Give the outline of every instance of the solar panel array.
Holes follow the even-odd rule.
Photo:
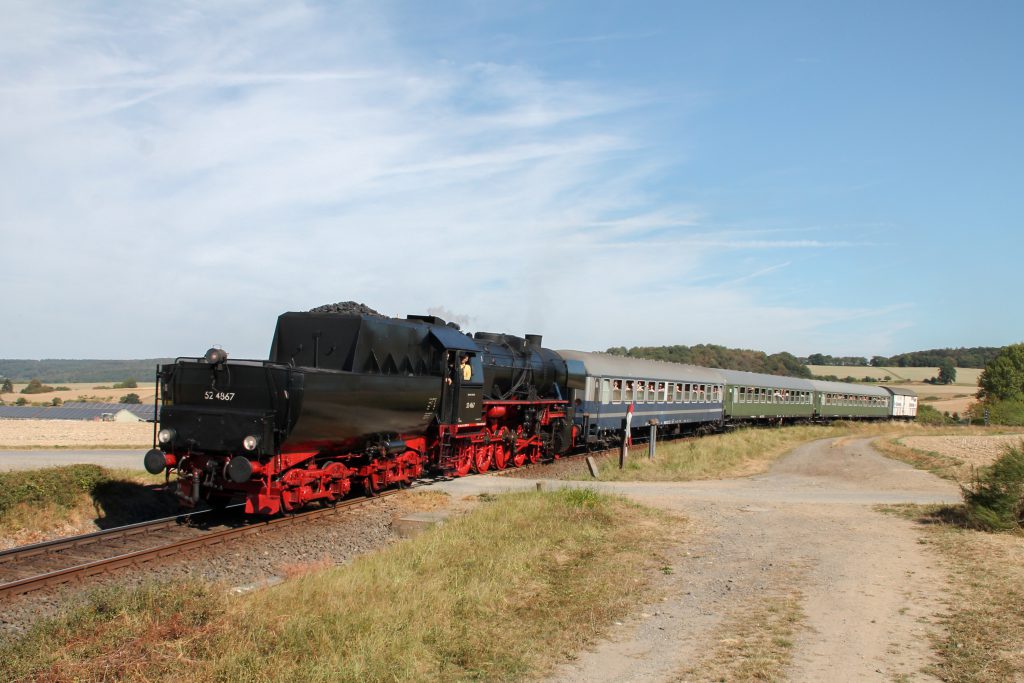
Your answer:
[[[0,406],[0,418],[15,419],[53,419],[76,420],[100,420],[104,413],[115,414],[123,409],[130,412],[143,420],[152,421],[155,416],[155,405],[149,404],[93,403],[85,402],[68,402],[60,406],[37,407],[33,406]]]

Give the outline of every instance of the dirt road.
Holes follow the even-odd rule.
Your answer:
[[[546,486],[587,486],[631,496],[646,504],[682,513],[694,527],[690,544],[676,549],[662,581],[662,600],[642,608],[640,617],[619,627],[609,640],[602,642],[556,673],[555,681],[657,681],[708,680],[731,656],[731,626],[779,599],[792,600],[802,615],[791,638],[793,657],[784,677],[792,681],[852,681],[933,680],[920,671],[931,660],[927,632],[936,629],[946,596],[945,573],[911,521],[873,510],[876,504],[959,502],[959,493],[955,485],[881,456],[865,441],[842,438],[803,445],[778,463],[768,473],[742,480],[681,483],[603,483],[547,482]],[[534,481],[501,477],[472,477],[443,484],[454,496],[535,487]]]

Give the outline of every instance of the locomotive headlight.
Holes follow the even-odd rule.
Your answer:
[[[247,435],[243,440],[242,444],[245,450],[250,451],[254,451],[259,444],[259,437],[252,435]]]
[[[158,433],[158,439],[159,443],[164,444],[169,444],[174,438],[176,434],[175,430],[171,428],[162,428]]]

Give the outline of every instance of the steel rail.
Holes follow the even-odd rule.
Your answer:
[[[173,556],[191,550],[266,531],[271,528],[282,528],[299,524],[338,513],[343,509],[368,503],[379,498],[397,493],[402,489],[391,489],[369,498],[359,498],[342,501],[333,506],[255,522],[250,521],[243,526],[211,531],[193,537],[82,564],[0,584],[0,600],[52,586],[78,582],[89,577],[110,572],[128,566],[139,566],[148,562]],[[60,539],[47,543],[56,544],[73,541],[75,539]],[[156,522],[168,523],[167,519]],[[46,546],[45,542],[35,546]]]
[[[131,537],[145,535],[181,525],[196,517],[209,513],[208,509],[174,516],[141,522],[74,536],[64,537],[42,542],[0,550],[0,567],[29,558],[56,553],[63,550]]]

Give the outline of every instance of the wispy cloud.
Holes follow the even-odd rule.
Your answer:
[[[871,311],[763,305],[750,283],[787,265],[723,265],[716,255],[757,251],[855,248],[869,243],[710,231],[706,210],[653,193],[648,184],[672,160],[657,157],[643,127],[644,94],[609,89],[606,84],[556,79],[522,65],[434,62],[408,52],[389,17],[371,4],[254,3],[239,7],[145,3],[120,6],[26,2],[9,6],[0,35],[0,244],[6,260],[0,284],[21,294],[2,303],[4,318],[24,321],[6,334],[4,355],[147,355],[197,352],[213,338],[241,355],[264,356],[277,313],[354,298],[394,315],[447,308],[484,329],[543,332],[551,343],[594,349],[618,344],[715,341],[782,349],[833,324]],[[693,285],[712,270],[726,283],[711,289]],[[609,320],[644,321],[628,331]],[[41,263],[53,277],[37,278]]]

